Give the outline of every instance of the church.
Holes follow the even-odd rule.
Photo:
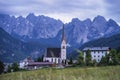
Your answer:
[[[62,33],[61,46],[60,48],[47,48],[44,56],[44,61],[47,62],[51,62],[57,64],[64,64],[65,66],[66,62],[66,40],[65,35],[64,24],[63,26]]]
[[[66,61],[66,40],[65,36],[64,25],[62,31],[62,32],[61,47],[59,48],[47,48],[44,56],[43,62],[36,62],[29,57],[20,62],[19,65],[20,68],[30,70],[39,69],[41,67],[52,67],[55,65],[53,64],[57,64],[54,66],[59,65],[57,66],[61,67],[65,66],[67,62]]]

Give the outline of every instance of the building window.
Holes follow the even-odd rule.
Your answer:
[[[99,54],[98,57],[100,57]]]
[[[98,63],[100,61],[98,58]]]
[[[95,54],[94,57],[96,57]]]
[[[51,61],[53,62],[53,57]]]
[[[99,51],[98,52],[99,54]]]

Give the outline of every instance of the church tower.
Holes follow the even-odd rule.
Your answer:
[[[64,63],[65,65],[66,61],[66,40],[65,35],[64,26],[63,24],[62,34],[61,47],[61,59],[62,63]]]

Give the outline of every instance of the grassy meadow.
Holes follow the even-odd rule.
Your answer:
[[[106,67],[92,67],[86,68],[88,67],[84,68],[86,67],[82,68],[84,67],[80,68],[81,67],[69,68],[60,69],[50,68],[46,68],[37,70],[29,71],[24,71],[9,73],[0,75],[0,80],[120,80],[120,66],[110,66]]]

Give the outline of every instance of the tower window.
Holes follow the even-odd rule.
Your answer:
[[[63,49],[65,49],[65,46],[63,46]]]

